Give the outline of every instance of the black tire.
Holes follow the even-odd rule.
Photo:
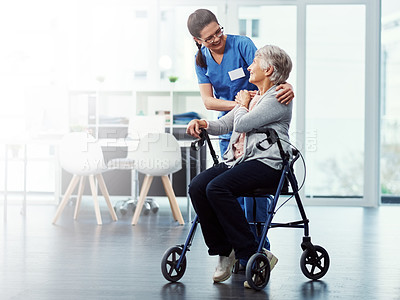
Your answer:
[[[238,274],[239,272],[240,267],[240,263],[239,260],[237,260],[234,265],[232,271],[234,274]]]
[[[261,253],[257,253],[252,255],[249,260],[246,267],[246,279],[250,287],[255,290],[259,291],[265,288],[268,283],[270,276],[270,264],[268,259],[266,255]]]
[[[300,261],[301,270],[306,277],[313,280],[317,280],[323,277],[327,272],[329,268],[330,262],[329,256],[327,251],[322,247],[314,244],[315,252],[313,255],[311,250],[307,249],[303,251]]]
[[[184,257],[180,265],[178,270],[176,270],[176,266],[181,256],[182,252],[182,248],[177,246],[176,246],[169,248],[165,253],[162,259],[161,266],[161,270],[163,275],[165,279],[172,282],[176,282],[181,279],[185,272],[186,268],[186,257]]]

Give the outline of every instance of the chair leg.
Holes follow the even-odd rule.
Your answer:
[[[146,175],[142,184],[142,187],[140,193],[138,202],[132,219],[132,225],[136,225],[138,221],[141,211],[143,206],[150,187],[154,176]]]
[[[164,179],[162,178],[163,185],[169,200],[170,205],[172,214],[175,221],[177,221],[179,216],[176,211],[171,204],[170,196],[169,191],[170,190],[169,186],[171,186],[173,196],[171,196],[174,199],[176,199],[175,195],[172,188],[172,182],[170,177],[168,175],[168,181],[166,180],[165,182],[167,183],[164,183]],[[167,188],[166,186],[167,184]]]
[[[93,175],[89,175],[89,180],[92,194],[94,203],[96,218],[98,225],[102,225],[102,221],[101,216],[99,204],[97,194],[97,190],[95,182],[94,177]]]
[[[81,176],[78,191],[77,199],[75,207],[74,216],[75,221],[77,218],[80,207],[81,202],[84,189],[86,181],[86,176]]]
[[[176,220],[180,223],[178,224],[184,225],[184,221],[180,210],[174,193],[171,183],[168,177],[169,176],[163,176],[161,177],[164,187],[164,188],[168,197],[171,209],[173,215],[175,220]]]
[[[68,201],[78,182],[81,176],[75,175],[74,174],[67,189],[61,202],[58,207],[54,218],[52,222],[54,224],[55,224],[65,207]]]
[[[116,214],[111,203],[109,194],[106,186],[102,174],[97,174],[96,177],[99,184],[100,189],[104,197],[106,202],[113,221],[117,221],[118,219]]]

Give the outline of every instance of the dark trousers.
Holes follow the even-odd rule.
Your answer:
[[[257,251],[258,243],[255,238],[246,219],[243,211],[236,198],[242,195],[257,188],[264,187],[268,188],[277,186],[279,182],[281,171],[272,168],[257,160],[251,160],[229,168],[223,162],[206,170],[195,177],[192,181],[189,188],[189,192],[193,206],[199,218],[202,231],[205,241],[209,249],[209,255],[221,255],[228,256],[233,248],[237,258],[247,259]]]

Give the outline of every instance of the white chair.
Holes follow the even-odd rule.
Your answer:
[[[97,194],[97,187],[95,180],[96,178],[100,189],[105,199],[113,221],[117,221],[117,217],[111,204],[109,194],[102,175],[103,172],[107,171],[107,167],[104,161],[103,153],[100,145],[94,137],[85,132],[74,132],[65,135],[60,144],[60,163],[62,168],[73,175],[71,180],[62,200],[59,205],[52,223],[55,223],[63,211],[79,181],[78,194],[74,214],[74,219],[77,219],[83,193],[87,177],[88,177],[93,198],[97,223],[101,225],[102,221]]]
[[[133,145],[131,144],[137,145],[140,139],[149,133],[165,133],[165,117],[153,115],[149,116],[141,115],[135,115],[130,118],[128,128],[127,136],[126,140],[127,144]],[[119,158],[115,158],[109,161],[107,165],[109,169],[118,170],[132,170],[131,174],[132,176],[132,188],[131,199],[116,203],[115,210],[122,212],[123,210],[127,210],[129,204],[134,204],[135,206],[139,196],[138,192],[139,188],[138,183],[138,177],[137,170],[135,170],[134,165],[135,157],[131,156],[129,157]],[[151,206],[148,206],[149,211]],[[154,200],[151,202],[155,203]]]
[[[141,138],[137,147],[138,148],[128,150],[128,158],[133,157],[135,169],[139,172],[145,174],[141,189],[137,206],[132,219],[132,225],[136,225],[138,221],[141,211],[150,187],[154,176],[161,176],[162,182],[169,201],[173,217],[179,224],[183,225],[184,221],[180,210],[170,181],[168,175],[177,172],[182,168],[181,155],[181,150],[177,140],[172,134],[166,133],[150,133]]]

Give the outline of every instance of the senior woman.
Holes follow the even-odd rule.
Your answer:
[[[246,260],[257,251],[258,245],[238,201],[237,197],[247,192],[262,187],[269,188],[276,188],[280,179],[282,164],[280,155],[276,144],[270,145],[265,140],[261,145],[267,151],[262,151],[257,147],[257,143],[265,139],[265,134],[255,132],[267,128],[273,128],[282,139],[289,140],[288,132],[292,114],[292,103],[286,105],[276,101],[276,87],[288,79],[292,66],[291,60],[285,51],[276,46],[267,45],[256,51],[253,62],[248,68],[250,75],[249,81],[258,87],[258,93],[252,98],[250,93],[245,90],[238,92],[235,100],[237,104],[229,113],[217,120],[211,121],[194,119],[187,125],[187,133],[192,136],[198,138],[203,127],[212,135],[218,135],[233,132],[226,152],[221,163],[206,170],[195,177],[190,184],[189,192],[193,206],[199,218],[204,238],[207,245],[209,255],[219,255],[219,261],[213,276],[214,282],[221,282],[230,278],[235,259],[242,259]],[[278,259],[270,252],[265,249],[272,270]]]

